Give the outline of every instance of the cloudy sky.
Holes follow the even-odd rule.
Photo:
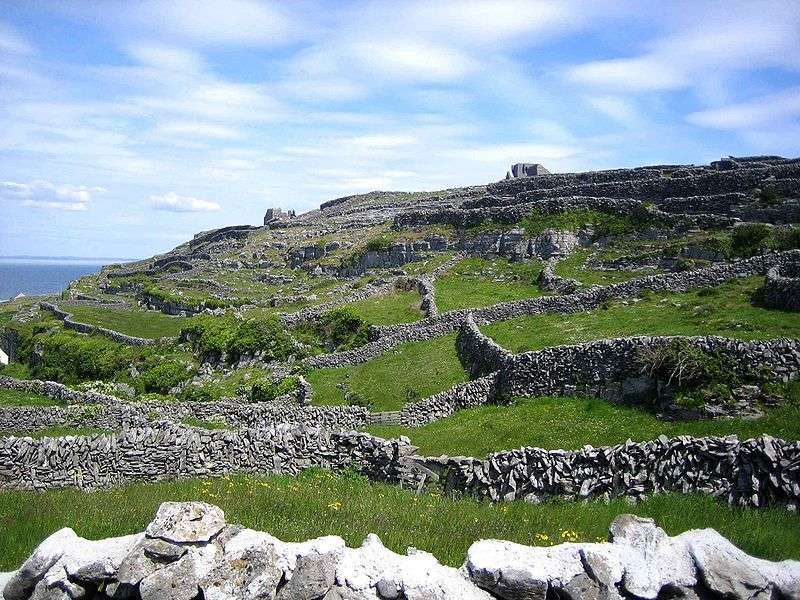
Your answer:
[[[512,161],[541,162],[552,170],[567,171],[658,163],[707,162],[723,155],[769,153],[800,156],[800,11],[794,1],[671,1],[551,0],[342,2],[229,0],[87,1],[2,0],[0,15],[0,254],[144,257],[170,248],[201,230],[223,225],[258,222],[269,205],[308,211],[325,199],[377,189],[421,190],[490,182],[501,178]]]

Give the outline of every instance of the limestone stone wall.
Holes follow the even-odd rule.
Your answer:
[[[471,316],[469,314],[459,330],[456,342],[456,348],[460,359],[472,378],[479,377],[503,369],[513,358],[513,354],[499,345],[479,330]]]
[[[352,468],[377,480],[395,481],[400,475],[400,459],[415,449],[400,440],[386,440],[353,432],[332,432],[325,429],[286,424],[235,430],[202,430],[162,421],[149,426],[129,428],[115,434],[36,439],[21,437],[0,437],[0,487],[10,489],[44,489],[70,486],[91,489],[142,481],[190,477],[219,476],[229,473],[294,474],[313,466],[336,470]]]
[[[767,306],[795,311],[800,311],[800,261],[797,262],[774,266],[767,271],[764,285],[762,289],[763,301]]]
[[[800,442],[776,439],[766,436],[741,442],[735,436],[695,438],[684,436],[669,439],[663,436],[656,440],[598,448],[586,447],[579,450],[546,450],[530,447],[491,454],[484,459],[457,457],[426,458],[421,461],[423,466],[437,473],[446,490],[465,492],[495,500],[525,499],[533,502],[556,497],[574,499],[622,496],[636,498],[660,492],[703,492],[737,505],[760,506],[774,503],[797,508],[800,501]]]
[[[91,392],[76,391],[63,384],[51,381],[33,380],[21,380],[8,377],[0,376],[0,388],[41,395],[55,400],[64,404],[113,404],[119,402],[118,398],[108,395]]]
[[[448,417],[460,410],[488,404],[496,401],[497,397],[498,379],[499,373],[495,372],[474,380],[456,385],[449,389],[419,401],[406,404],[400,412],[400,424],[409,427],[418,427]]]
[[[643,349],[663,347],[672,340],[680,339],[703,351],[718,357],[739,374],[776,382],[793,380],[800,375],[800,340],[780,339],[764,341],[745,341],[713,336],[683,337],[665,336],[661,337],[640,336],[634,337],[600,340],[577,345],[552,347],[513,356],[501,369],[499,381],[499,393],[507,397],[553,395],[586,394],[615,401],[637,403],[648,397],[655,398],[656,381],[643,372],[643,365],[639,358]]]
[[[771,267],[800,261],[800,250],[790,250],[712,266],[691,271],[652,275],[616,284],[595,287],[582,292],[561,296],[551,296],[499,303],[488,307],[448,311],[435,317],[421,320],[414,323],[385,326],[376,329],[378,337],[396,340],[417,339],[429,339],[446,331],[455,331],[470,312],[478,325],[527,315],[551,313],[566,314],[591,310],[610,300],[635,296],[645,290],[675,292],[683,292],[698,288],[718,286],[728,280],[766,273]]]

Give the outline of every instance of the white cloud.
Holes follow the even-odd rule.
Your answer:
[[[563,159],[579,153],[579,149],[571,146],[546,144],[515,143],[517,144],[501,144],[481,146],[448,151],[446,155],[456,158],[472,160],[479,162],[489,162],[504,165],[520,162],[538,162],[548,159]]]
[[[177,121],[159,124],[155,129],[153,133],[158,136],[174,137],[188,137],[207,138],[225,140],[230,140],[240,138],[243,136],[242,132],[232,127],[212,123],[202,122],[198,122]]]
[[[623,97],[610,95],[604,95],[600,96],[591,96],[584,98],[593,108],[614,120],[628,127],[640,126],[644,123],[644,119],[631,100]]]
[[[77,186],[65,184],[55,184],[48,181],[38,180],[27,183],[8,181],[0,182],[0,197],[13,201],[19,201],[23,206],[73,211],[85,211],[94,194],[106,192],[106,188],[98,187]]]
[[[129,48],[129,53],[135,60],[141,64],[173,72],[191,73],[201,71],[204,66],[204,61],[197,53],[181,48],[157,44],[136,43]]]
[[[729,2],[722,4],[699,4],[695,10],[679,13],[672,25],[672,31],[650,42],[645,51],[636,56],[592,61],[570,67],[566,71],[566,78],[572,82],[608,89],[638,91],[678,89],[693,86],[706,75],[715,76],[725,73],[771,67],[793,69],[800,69],[800,54],[797,49],[799,43],[800,13],[793,4],[777,0],[768,0],[760,2]]]
[[[751,101],[691,113],[687,117],[687,121],[693,124],[716,129],[730,130],[749,129],[783,121],[800,115],[800,87],[794,87],[778,93]]]
[[[4,23],[0,22],[0,54],[4,53],[17,54],[28,54],[33,53],[33,46],[19,33]]]
[[[149,200],[150,206],[158,210],[174,212],[211,212],[220,210],[221,206],[217,202],[209,201],[189,196],[181,196],[174,192],[171,192],[160,196],[158,195],[150,195]]]

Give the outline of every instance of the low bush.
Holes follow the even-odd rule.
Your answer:
[[[191,343],[193,350],[199,354],[202,360],[219,360],[225,355],[230,362],[236,362],[240,357],[260,353],[265,360],[284,360],[291,356],[300,354],[296,344],[289,333],[283,326],[277,316],[269,315],[241,320],[230,317],[215,317],[204,315],[193,318],[191,323],[182,329],[181,335]]]
[[[298,377],[288,377],[277,383],[267,380],[258,381],[250,386],[249,395],[252,402],[270,402],[283,395],[291,393],[297,390],[299,382]]]
[[[303,342],[314,347],[318,350],[333,351],[339,351],[346,350],[361,346],[369,341],[369,323],[358,315],[351,308],[347,307],[334,310],[322,315],[312,322],[307,322],[296,328],[295,332]]]
[[[393,243],[392,239],[385,235],[379,235],[367,241],[365,247],[367,251],[388,251]]]
[[[745,223],[733,229],[731,236],[731,247],[734,254],[738,256],[752,256],[758,253],[762,248],[766,247],[766,243],[771,236],[771,226],[761,223]]]
[[[152,356],[147,358],[139,369],[140,373],[134,380],[134,385],[139,393],[148,393],[167,394],[173,388],[192,377],[195,372],[194,368],[190,368],[186,363],[161,357]]]

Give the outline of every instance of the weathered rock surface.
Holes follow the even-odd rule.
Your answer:
[[[750,557],[713,530],[692,530],[671,538],[651,520],[621,514],[610,526],[610,543],[566,543],[550,547],[531,547],[500,540],[481,540],[472,545],[460,570],[440,564],[433,555],[410,547],[404,556],[385,548],[378,537],[371,533],[359,548],[348,548],[340,537],[327,536],[300,543],[283,542],[266,533],[225,524],[221,509],[201,502],[164,503],[145,533],[97,541],[82,540],[70,529],[62,529],[43,542],[17,572],[0,574],[0,597],[8,600],[102,598],[156,600],[338,600],[490,600],[497,597],[506,600],[620,600],[624,598],[722,598],[734,600],[800,599],[800,561],[773,562]],[[180,542],[166,540],[164,536],[182,538]]]

